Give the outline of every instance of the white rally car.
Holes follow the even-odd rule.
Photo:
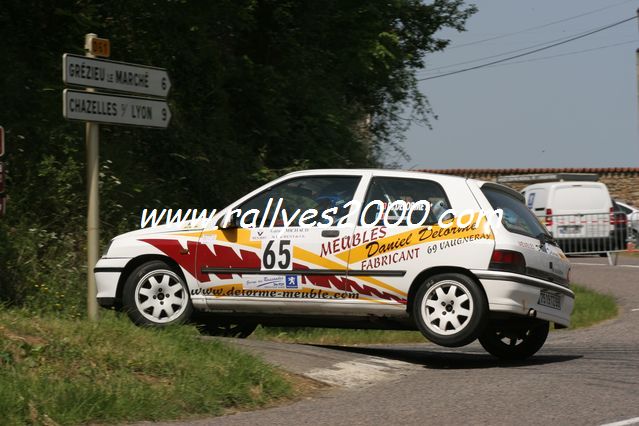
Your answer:
[[[258,326],[309,326],[351,328],[419,329],[430,342],[449,347],[463,346],[477,339],[488,352],[505,359],[523,359],[539,351],[546,339],[551,321],[559,328],[568,327],[575,297],[569,286],[569,262],[545,229],[524,204],[522,195],[501,185],[456,177],[415,172],[379,170],[313,170],[291,173],[254,190],[210,218],[145,228],[115,237],[95,268],[100,306],[124,309],[136,324],[160,326],[194,320],[210,334],[245,337]],[[485,212],[498,212],[497,222]]]

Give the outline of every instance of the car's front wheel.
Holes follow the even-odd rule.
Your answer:
[[[487,352],[499,358],[512,361],[523,360],[535,354],[544,344],[549,332],[549,323],[546,321],[532,321],[516,325],[508,324],[507,322],[490,324],[479,338],[480,343]]]
[[[150,261],[139,266],[127,277],[123,291],[123,305],[128,315],[134,323],[140,325],[163,326],[184,323],[191,315],[193,310],[188,291],[187,285],[182,277],[175,272],[168,264],[162,261]]]
[[[413,302],[413,316],[418,327],[427,339],[439,345],[449,347],[457,347],[465,345],[473,341],[481,332],[488,308],[486,298],[482,290],[474,280],[466,275],[455,273],[447,273],[432,276],[418,289]]]

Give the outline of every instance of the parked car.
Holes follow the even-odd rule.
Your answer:
[[[525,197],[527,206],[540,218],[557,241],[564,252],[571,253],[596,252],[603,253],[612,249],[616,246],[615,221],[612,200],[605,184],[598,182],[590,182],[576,181],[574,182],[552,182],[529,185],[522,192]]]
[[[613,212],[611,215],[611,219],[614,226],[611,245],[611,250],[624,250],[627,248],[628,232],[628,218],[626,214],[614,199],[610,199],[613,205]]]
[[[432,342],[447,347],[464,346],[477,338],[488,352],[505,359],[523,359],[537,352],[545,341],[551,321],[558,329],[569,325],[575,294],[569,289],[569,261],[536,217],[526,207],[520,193],[498,184],[448,176],[415,172],[347,169],[292,172],[249,193],[215,215],[206,227],[192,221],[137,230],[115,237],[95,268],[99,305],[124,310],[137,325],[158,326],[194,321],[210,334],[245,337],[258,326],[304,326],[419,330]],[[478,211],[489,212],[500,208],[504,217],[492,223]],[[396,207],[405,201],[413,209],[405,216]]]
[[[619,200],[615,199],[618,208],[626,214],[629,225],[629,230],[631,239],[636,243],[638,242],[639,238],[639,209],[636,207]]]

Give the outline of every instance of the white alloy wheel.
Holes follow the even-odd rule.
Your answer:
[[[424,298],[422,299],[421,312],[426,326],[434,332],[441,335],[451,335],[456,334],[463,330],[468,324],[474,310],[473,301],[469,289],[461,283],[454,280],[444,280],[437,283],[428,288]]]
[[[453,272],[448,272],[432,276],[420,285],[412,299],[412,315],[417,327],[427,339],[436,344],[447,347],[457,347],[465,345],[476,339],[481,333],[485,325],[488,311],[488,305],[485,294],[479,284],[471,277],[465,274]]]
[[[138,280],[134,293],[136,307],[139,312],[144,318],[153,323],[160,324],[170,323],[178,319],[187,308],[189,300],[185,283],[177,274],[170,270],[166,269],[157,269],[148,273]]]

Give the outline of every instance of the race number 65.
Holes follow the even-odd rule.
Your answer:
[[[271,270],[275,269],[282,270],[292,270],[291,240],[269,240],[267,243],[262,256],[262,270]]]

